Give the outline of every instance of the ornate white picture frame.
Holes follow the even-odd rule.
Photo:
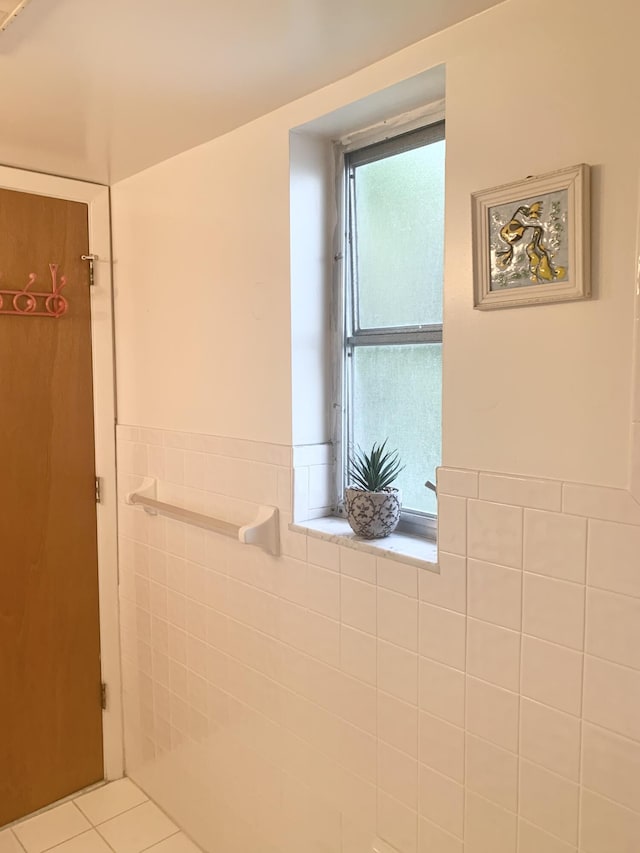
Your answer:
[[[590,269],[590,198],[589,165],[581,164],[575,166],[478,192],[472,194],[473,253],[474,269],[474,307],[483,310],[534,304],[585,299],[591,296]]]

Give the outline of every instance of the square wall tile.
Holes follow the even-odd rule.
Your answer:
[[[309,509],[319,509],[331,507],[335,500],[334,481],[335,483],[335,469],[333,465],[311,465],[309,469]]]
[[[465,669],[465,647],[466,621],[464,615],[432,605],[421,603],[419,633],[420,645],[419,649],[421,655],[461,670]]]
[[[640,744],[621,737],[598,727],[588,724],[583,725],[582,783],[585,787],[640,813]]]
[[[378,691],[377,696],[377,735],[379,739],[401,750],[414,757],[418,756],[418,710],[416,706],[404,702],[394,697]]]
[[[443,830],[431,822],[421,817],[419,820],[419,853],[449,853],[463,853],[463,842]]]
[[[418,600],[378,587],[377,592],[377,629],[378,637],[401,646],[411,651],[417,651],[418,641]]]
[[[631,443],[631,462],[630,489],[631,493],[636,501],[640,503],[640,415],[638,415],[638,421],[632,424]],[[640,392],[636,391],[635,398],[636,407],[640,409]],[[640,384],[640,372],[636,372],[637,377],[636,382]],[[640,346],[636,348],[640,354]]]
[[[469,853],[512,853],[516,849],[517,829],[517,819],[515,814],[471,792],[467,792],[465,819],[465,850]]]
[[[276,592],[282,598],[301,606],[306,606],[308,594],[307,576],[308,564],[298,559],[283,557],[279,562],[277,568]]]
[[[165,477],[168,482],[177,485],[185,485],[185,451],[172,448],[167,448],[164,455],[165,467]]]
[[[467,544],[467,502],[464,498],[441,495],[438,500],[438,549],[452,554],[465,555]]]
[[[569,845],[550,835],[527,821],[520,819],[519,826],[518,853],[577,853],[575,845]]]
[[[411,565],[390,559],[386,558],[377,558],[377,580],[378,586],[396,592],[400,593],[411,598],[417,598],[418,580],[418,570],[416,566]]]
[[[417,813],[403,804],[379,790],[377,806],[377,831],[379,836],[389,842],[395,849],[400,850],[404,853],[417,853]]]
[[[335,571],[339,571],[340,567],[340,550],[337,544],[311,536],[309,536],[307,542],[307,558],[309,562],[315,565]]]
[[[418,763],[416,759],[397,749],[379,741],[377,748],[377,777],[380,788],[413,810],[417,810],[418,784]]]
[[[340,547],[340,571],[344,575],[374,584],[376,583],[376,557],[371,554],[366,553],[347,547]]]
[[[421,763],[451,778],[460,783],[464,783],[464,760],[465,734],[462,728],[450,724],[425,712],[421,712],[419,726],[419,756]]]
[[[640,849],[640,815],[583,788],[580,814],[581,818],[581,849],[586,853],[634,853]]]
[[[525,572],[524,577],[523,608],[523,633],[564,645],[577,650],[582,650],[584,639],[585,589],[583,585],[572,583]]]
[[[370,684],[375,685],[377,680],[377,648],[376,639],[372,636],[351,628],[343,624],[340,630],[340,667],[346,672]]]
[[[75,799],[75,803],[94,826],[146,801],[147,797],[130,779],[124,778],[107,784],[96,790]]]
[[[375,636],[377,631],[377,600],[376,587],[372,584],[367,583],[347,577],[341,576],[341,619],[345,624]]]
[[[484,473],[480,472],[479,481],[479,495],[481,499],[506,504],[545,510],[551,510],[560,511],[562,502],[562,484],[558,481]]]
[[[336,620],[340,618],[340,576],[337,572],[321,568],[308,563],[307,570],[307,605],[309,609]]]
[[[420,708],[455,725],[464,726],[465,690],[465,677],[463,672],[421,657],[419,664],[419,692]]]
[[[79,809],[72,803],[66,803],[28,819],[15,826],[13,831],[27,853],[41,853],[73,837],[91,829],[91,825]]]
[[[578,828],[579,786],[525,760],[520,761],[520,788],[519,805],[520,815],[529,821],[570,844],[577,844]]]
[[[530,572],[576,582],[584,582],[586,567],[587,519],[558,513],[546,512],[526,509],[524,513],[524,569]]]
[[[585,659],[585,678],[583,715],[585,719],[636,740],[640,740],[640,676],[640,672],[630,669],[587,655]]]
[[[419,812],[421,816],[428,819],[448,832],[460,838],[463,836],[464,813],[464,790],[463,786],[421,764],[419,775],[420,793]]]
[[[465,778],[467,788],[496,804],[513,811],[517,811],[518,793],[518,759],[516,755],[472,735],[466,735],[466,761]]]
[[[515,691],[519,690],[520,672],[520,633],[469,617],[467,624],[467,673],[499,686]]]
[[[503,748],[516,752],[518,748],[518,721],[519,699],[517,694],[492,685],[474,678],[467,677],[466,729],[470,732],[476,734]]]
[[[521,626],[522,592],[522,571],[516,570],[469,558],[467,583],[468,589],[468,615],[508,628],[519,630]]]
[[[554,709],[522,697],[520,713],[520,752],[522,756],[575,782],[579,781],[580,755],[580,722],[579,718]]]
[[[474,558],[514,568],[522,568],[522,558],[523,512],[521,508],[482,501],[470,500],[468,507],[468,555]]]
[[[406,702],[417,705],[418,697],[418,654],[379,640],[378,645],[378,667],[377,671],[378,685],[380,689]]]
[[[466,565],[465,558],[460,556],[447,554],[440,550],[438,558],[439,572],[433,572],[422,569],[419,573],[419,596],[422,601],[462,613],[466,612]]]
[[[522,640],[522,694],[530,698],[575,715],[580,715],[582,692],[582,654],[564,647],[523,635]]]
[[[370,853],[374,839],[377,833],[375,819],[372,826],[368,828],[359,821],[352,820],[343,816],[341,830],[341,853]]]
[[[292,513],[294,523],[298,523],[309,519],[309,466],[297,466],[293,471],[293,506]]]
[[[589,653],[640,670],[640,599],[590,588],[587,594],[588,605],[587,614],[586,648]],[[638,557],[638,570],[640,574],[640,551]]]
[[[587,562],[587,573],[589,585],[619,593],[640,597],[640,573],[638,556],[640,552],[640,526],[592,520],[589,523],[589,548]]]

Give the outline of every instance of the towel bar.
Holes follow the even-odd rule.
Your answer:
[[[157,499],[157,480],[146,478],[138,490],[129,493],[126,497],[126,504],[142,507],[145,512],[154,515],[158,514],[236,539],[242,543],[254,545],[276,556],[279,555],[278,508],[270,506],[260,506],[254,519],[250,524],[239,525],[163,501]]]

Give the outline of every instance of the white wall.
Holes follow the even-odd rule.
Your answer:
[[[626,97],[640,70],[632,39],[639,10],[620,0],[605,13],[596,1],[582,4],[542,2],[533,10],[516,0],[442,33],[217,140],[116,185],[113,190],[118,340],[120,415],[121,421],[287,443],[291,434],[289,351],[289,129],[445,61],[447,70],[447,202],[445,314],[444,462],[619,486],[626,485],[630,413],[631,320],[635,250],[639,116]],[[593,165],[593,262],[595,298],[590,302],[490,313],[473,312],[471,305],[470,193],[474,190],[582,161]]]
[[[316,445],[330,441],[333,421],[332,400],[332,371],[328,368],[331,356],[330,314],[334,267],[332,247],[337,213],[335,199],[335,169],[332,148],[327,140],[308,133],[293,132],[290,136],[291,285],[291,326],[290,333],[292,357],[292,443],[296,445]]]
[[[637,554],[640,508],[628,492],[640,114],[634,105],[640,74],[636,45],[640,8],[623,0],[608,3],[513,0],[205,145],[113,187],[118,389],[122,475],[153,475],[202,494],[251,502],[261,491],[289,517],[291,443],[326,439],[326,422],[292,433],[292,400],[304,399],[303,339],[290,355],[290,315],[304,305],[304,270],[296,259],[290,270],[290,131],[443,63],[446,67],[447,171],[443,435],[445,464],[451,469],[441,486],[440,575],[351,553],[331,543],[288,535],[283,557],[275,560],[171,524],[161,525],[121,508],[123,628],[128,771],[208,848],[240,853],[257,847],[275,853],[369,853],[376,832],[403,853],[540,853],[633,853],[640,848],[640,804],[634,784],[640,765]],[[588,302],[483,313],[472,310],[470,194],[476,190],[580,162],[592,164],[594,298]],[[321,262],[313,272],[314,312],[321,313]],[[307,362],[316,374],[323,355],[311,349]],[[437,748],[446,733],[446,755]]]
[[[291,434],[288,221],[289,156],[287,131],[268,118],[142,173],[112,188],[115,258],[119,419],[123,422],[286,443]]]

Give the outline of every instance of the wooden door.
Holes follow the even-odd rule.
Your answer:
[[[84,204],[0,189],[0,294],[5,293],[0,311],[0,826],[103,778],[93,412],[90,310],[88,266],[80,257],[88,252],[88,209]],[[51,263],[68,282],[61,292],[68,302],[68,311],[60,317],[9,314],[14,300],[6,291],[21,291],[33,272],[38,276],[30,291],[52,293]],[[47,311],[45,297],[36,297],[36,311]],[[48,310],[59,311],[63,302],[49,300]],[[18,307],[28,306],[28,297],[20,296]]]

